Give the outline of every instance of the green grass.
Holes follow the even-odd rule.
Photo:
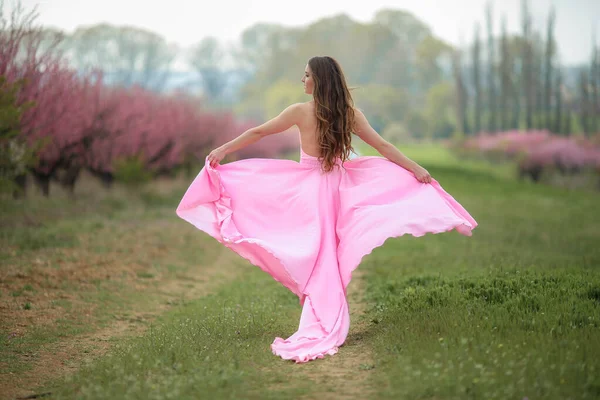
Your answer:
[[[163,297],[158,295],[163,282],[185,276],[190,269],[212,264],[221,250],[192,230],[181,232],[183,224],[177,219],[174,210],[186,186],[168,184],[165,190],[146,187],[137,194],[118,186],[110,191],[84,181],[75,199],[71,199],[55,185],[51,197],[47,199],[31,192],[25,200],[16,201],[5,197],[0,199],[0,286],[9,289],[0,291],[0,303],[5,311],[21,315],[21,325],[14,325],[11,319],[0,319],[0,373],[19,373],[31,369],[33,358],[22,358],[22,354],[35,354],[46,345],[81,334],[94,332],[109,325],[132,309],[139,312],[151,312]],[[58,319],[39,323],[38,317],[46,314],[59,315]],[[14,335],[20,326],[26,326],[24,334]],[[77,276],[77,269],[88,271]],[[51,302],[42,296],[49,293]],[[59,274],[72,269],[73,275],[67,273]],[[121,269],[121,264],[133,266]],[[73,301],[62,299],[62,294]],[[31,301],[31,295],[38,296]]]
[[[456,234],[430,235],[420,238],[406,237],[391,240],[371,255],[360,267],[367,269],[367,295],[371,305],[372,333],[368,340],[375,352],[376,367],[375,382],[380,398],[433,399],[535,399],[599,398],[600,394],[600,245],[600,196],[510,181],[490,176],[485,172],[432,163],[429,169],[447,191],[466,207],[479,224],[470,239]]]
[[[295,331],[299,315],[298,299],[265,274],[240,263],[240,277],[217,293],[191,302],[158,320],[143,337],[119,343],[112,353],[91,366],[83,369],[72,378],[55,382],[40,391],[52,390],[55,399],[132,398],[157,399],[170,398],[185,399],[208,398],[214,399],[229,398],[283,399],[293,398],[310,390],[308,385],[302,388],[284,387],[274,391],[264,391],[265,385],[274,384],[288,380],[293,366],[288,363],[282,368],[273,368],[273,363],[277,361],[270,351],[269,346],[275,336]]]
[[[473,160],[461,159],[449,149],[436,143],[403,144],[394,144],[401,152],[414,161],[428,169],[431,167],[442,167],[459,168],[463,170],[476,170],[498,178],[512,179],[516,177],[517,172],[515,164],[509,163],[493,163],[481,160]],[[357,140],[356,147],[362,156],[374,155],[381,156],[376,150],[359,140]]]
[[[453,233],[391,239],[363,260],[361,267],[366,273],[369,330],[360,339],[374,352],[372,361],[354,366],[356,373],[367,373],[379,399],[592,399],[600,397],[600,195],[511,180],[509,164],[501,168],[481,162],[462,162],[440,147],[398,146],[404,153],[426,167],[442,186],[472,214],[479,224],[470,238]],[[236,398],[283,399],[328,392],[328,385],[297,371],[312,371],[322,360],[300,366],[277,359],[268,348],[275,336],[285,337],[295,331],[301,311],[296,298],[261,271],[239,259],[239,277],[223,285],[217,293],[188,302],[162,316],[144,336],[119,341],[110,354],[90,364],[70,378],[53,381],[37,392],[51,390],[54,398],[127,398],[230,399]],[[80,218],[82,230],[96,229],[119,235],[121,247],[117,250],[109,239],[97,244],[104,249],[124,252],[134,243],[124,241],[133,229],[146,229],[160,219],[169,194],[141,195],[133,204],[145,210],[136,214],[135,223],[127,218],[133,202],[126,198],[104,199],[106,217],[96,217],[86,210]],[[194,245],[201,234],[182,225],[177,256],[155,266],[151,257],[139,256],[148,269],[137,274],[141,281],[160,283],[161,273],[177,274],[195,263],[198,255],[184,250]],[[10,255],[14,261],[53,249],[51,241],[47,247],[24,246],[20,255]],[[173,240],[169,232],[156,229],[155,245]],[[78,232],[71,246],[86,244]],[[70,233],[69,222],[52,229]],[[20,287],[16,299],[33,288]],[[343,348],[334,358],[344,358]]]

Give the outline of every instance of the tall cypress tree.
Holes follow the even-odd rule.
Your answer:
[[[461,50],[456,50],[453,52],[452,59],[453,73],[455,78],[456,98],[457,98],[456,107],[458,126],[460,131],[465,134],[469,134],[469,129],[466,110],[468,106],[467,92],[465,86],[462,74],[462,63],[461,59],[462,57]]]
[[[556,95],[554,124],[551,130],[558,134],[565,133],[562,124],[562,99],[562,74],[561,70],[557,66],[555,75],[556,75],[555,93]]]
[[[473,82],[475,95],[474,102],[474,121],[473,126],[475,134],[479,133],[482,127],[481,123],[482,105],[481,78],[481,46],[479,30],[479,24],[475,24],[474,42],[472,52],[473,74]]]
[[[579,100],[580,118],[580,124],[584,134],[590,133],[590,123],[589,116],[590,104],[588,72],[585,67],[580,71],[579,80],[579,86],[580,96]]]
[[[533,65],[532,70],[534,86],[534,108],[533,106],[534,114],[534,126],[539,129],[543,129],[545,124],[544,109],[544,76],[543,72],[544,54],[543,45],[540,43],[536,43],[533,54]]]
[[[531,18],[529,12],[528,0],[522,0],[522,46],[521,50],[522,62],[521,74],[522,78],[522,86],[525,102],[525,125],[527,130],[531,129],[533,126],[534,86],[533,75],[533,49],[531,37]]]
[[[510,125],[512,129],[521,129],[521,115],[522,107],[524,103],[524,99],[522,95],[523,91],[523,69],[522,65],[523,61],[522,59],[519,60],[521,65],[518,64],[511,59],[509,67],[510,77],[510,84],[512,107],[512,116]],[[509,56],[514,57],[515,60],[521,58],[520,55],[512,52],[519,50],[520,54],[520,47],[522,44],[522,39],[518,37],[514,39],[514,43],[519,46],[512,51],[509,50]]]
[[[551,111],[552,107],[552,102],[553,60],[555,52],[554,30],[555,16],[556,15],[553,6],[548,17],[545,56],[545,67],[544,71],[545,75],[544,96],[544,113],[546,116],[545,127],[548,129],[552,129],[552,115]]]
[[[590,74],[590,89],[591,93],[590,106],[591,113],[590,118],[590,128],[592,133],[598,133],[600,128],[600,107],[600,92],[599,94],[600,86],[600,50],[595,42],[595,34],[592,41],[593,46],[591,67]]]
[[[563,129],[563,133],[565,136],[569,136],[571,134],[572,130],[572,111],[568,103],[565,109],[565,121]]]
[[[511,96],[512,92],[511,69],[512,71],[512,58],[510,54],[506,25],[506,18],[503,16],[502,21],[501,35],[500,52],[500,129],[505,130],[510,129],[510,120],[509,107],[510,101],[518,101],[518,96]]]
[[[488,2],[486,6],[486,17],[488,37],[488,94],[489,120],[488,129],[491,133],[497,130],[497,125],[496,116],[497,112],[496,101],[496,85],[495,81],[496,77],[495,54],[495,44],[493,34],[493,14],[492,3]]]

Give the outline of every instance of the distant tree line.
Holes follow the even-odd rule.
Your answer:
[[[572,69],[562,66],[554,35],[555,13],[550,10],[545,33],[534,32],[527,0],[523,0],[520,34],[507,34],[505,17],[501,21],[501,36],[493,36],[495,22],[491,5],[485,8],[485,33],[476,24],[471,45],[458,49],[435,36],[425,23],[406,11],[382,8],[368,23],[354,21],[346,13],[320,19],[306,26],[292,27],[269,23],[258,23],[243,31],[237,44],[226,47],[214,37],[199,38],[194,46],[184,50],[153,32],[135,27],[103,24],[79,28],[70,35],[46,29],[47,38],[64,37],[59,47],[74,68],[83,71],[93,68],[102,70],[106,84],[128,87],[135,85],[154,91],[168,91],[175,85],[202,94],[207,104],[234,109],[237,115],[262,121],[277,114],[288,102],[307,101],[299,83],[306,61],[313,55],[332,55],[342,63],[349,82],[353,86],[357,105],[364,109],[376,129],[383,133],[391,130],[403,132],[416,137],[441,138],[450,136],[456,131],[471,134],[484,131],[544,128],[565,134],[571,132],[594,132],[598,130],[598,51],[595,43],[589,65],[577,69],[577,82],[571,81]],[[184,73],[173,70],[177,56],[189,69]]]
[[[518,129],[526,130],[543,129],[565,136],[577,131],[586,135],[599,132],[600,125],[600,50],[594,36],[589,64],[578,68],[576,85],[570,87],[565,81],[565,72],[560,60],[554,32],[556,17],[554,9],[550,10],[547,20],[545,33],[533,32],[528,0],[522,0],[521,33],[516,35],[508,35],[506,28],[506,21],[503,17],[500,39],[493,36],[493,11],[490,3],[486,6],[487,48],[483,46],[479,23],[475,27],[472,47],[467,50],[455,50],[453,57],[453,70],[456,93],[456,117],[459,130],[468,135],[484,132],[494,132]],[[470,63],[463,61],[470,55]]]

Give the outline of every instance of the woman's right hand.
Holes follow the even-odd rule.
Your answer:
[[[417,180],[423,183],[431,183],[432,178],[429,173],[426,169],[418,165],[417,165],[412,172]]]
[[[216,168],[216,167],[222,160],[226,155],[227,154],[223,147],[221,146],[221,147],[217,148],[210,152],[211,153],[207,156],[207,160],[212,168]]]

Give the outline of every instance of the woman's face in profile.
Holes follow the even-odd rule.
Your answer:
[[[312,72],[310,69],[309,65],[307,64],[305,68],[304,77],[303,75],[302,81],[304,85],[304,92],[307,94],[311,94],[313,93],[314,83]]]

